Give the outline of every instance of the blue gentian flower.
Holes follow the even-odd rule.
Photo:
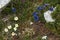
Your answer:
[[[36,16],[34,16],[34,20],[36,23],[39,19],[39,18],[36,14]]]
[[[52,7],[48,9],[51,11],[53,11],[53,7]]]
[[[34,12],[33,15],[34,16],[38,14],[38,12]]]
[[[36,9],[39,10],[43,10],[45,8],[42,6],[40,6]]]
[[[16,12],[16,8],[13,7],[12,10],[12,12]]]

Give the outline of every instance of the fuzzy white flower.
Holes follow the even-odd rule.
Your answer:
[[[17,29],[16,27],[13,28],[15,32]]]
[[[16,33],[12,32],[11,35],[13,36],[18,35]]]
[[[15,23],[15,27],[18,27],[20,25],[16,24]]]
[[[14,20],[17,21],[18,19],[17,15],[15,18],[14,16]]]
[[[6,28],[3,30],[6,32],[8,32],[8,29]]]
[[[53,13],[54,10],[55,12],[56,6],[53,11],[47,10],[49,11],[44,12],[44,17],[47,23],[48,22],[54,22],[56,20],[52,18],[51,13]]]
[[[8,27],[7,25],[8,29],[9,29],[13,28],[12,27],[10,24]]]
[[[47,39],[47,36],[43,36],[42,39]]]

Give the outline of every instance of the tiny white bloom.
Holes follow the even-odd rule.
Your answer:
[[[13,28],[15,32],[17,29],[16,27]]]
[[[15,27],[18,27],[20,25],[16,24],[15,23]]]
[[[13,27],[10,25],[9,24],[8,29],[11,29]]]
[[[47,39],[47,36],[43,36],[42,39]]]
[[[34,22],[30,22],[30,25],[34,24],[32,23]]]
[[[14,36],[17,34],[13,32],[12,31],[11,35]]]
[[[8,29],[6,28],[3,30],[6,32],[8,32]]]
[[[17,15],[15,18],[14,16],[14,20],[17,21],[18,19]]]

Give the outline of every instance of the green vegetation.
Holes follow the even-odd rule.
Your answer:
[[[6,26],[8,24],[8,22],[10,22],[10,24],[12,24],[13,25],[14,23],[17,23],[21,25],[21,24],[24,24],[24,22],[29,21],[29,20],[34,22],[33,16],[32,15],[34,11],[37,11],[36,9],[37,8],[37,6],[36,7],[34,7],[36,3],[37,5],[42,5],[46,3],[50,4],[50,6],[47,7],[44,10],[41,11],[38,11],[39,14],[38,15],[39,16],[39,21],[45,22],[45,25],[44,26],[45,26],[56,34],[60,35],[60,0],[43,0],[43,2],[41,3],[38,2],[38,1],[35,0],[34,1],[31,1],[31,0],[23,0],[23,1],[20,0],[13,0],[7,5],[7,7],[1,12],[1,16],[0,19],[3,19],[4,17],[9,15],[10,17],[9,17],[9,20],[7,22],[4,22],[2,20],[0,20],[0,33],[3,34],[1,33],[2,31]],[[57,9],[51,14],[54,19],[57,20],[55,22],[52,23],[46,23],[45,19],[44,19],[43,13],[48,10],[49,7],[54,6],[55,7],[56,5]],[[13,19],[14,16],[18,16],[19,17],[19,20],[16,22]],[[23,38],[23,40],[29,40],[31,38],[27,36]],[[12,7],[16,8],[16,12],[12,12]],[[37,40],[41,40],[39,36]],[[1,39],[1,37],[0,37],[0,40],[3,40],[3,39]],[[25,1],[23,2],[23,1]]]

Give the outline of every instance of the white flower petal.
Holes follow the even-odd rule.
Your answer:
[[[10,25],[9,24],[8,29],[11,29],[13,27]]]
[[[17,21],[18,19],[18,17],[14,17],[14,20]]]
[[[6,28],[3,30],[6,32],[8,32],[8,29]]]
[[[20,25],[16,24],[15,23],[15,27],[18,27]]]
[[[13,32],[12,31],[11,35],[14,36],[17,34]]]
[[[48,22],[54,22],[56,20],[52,18],[51,13],[53,13],[53,11],[47,10],[49,11],[44,12],[44,17],[47,23]],[[55,12],[56,7],[55,6],[54,10]]]
[[[42,39],[47,39],[47,36],[43,36]]]
[[[15,32],[17,29],[16,27],[13,28]]]

